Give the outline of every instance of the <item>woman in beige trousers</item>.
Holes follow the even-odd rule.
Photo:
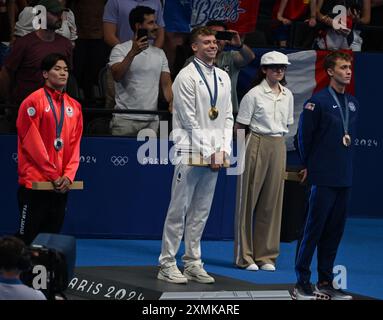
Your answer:
[[[260,269],[268,271],[275,271],[276,258],[279,254],[280,233],[286,157],[286,152],[284,136],[288,131],[288,125],[293,124],[293,96],[290,90],[283,86],[285,82],[285,73],[288,63],[288,57],[280,52],[273,51],[263,54],[255,85],[242,99],[236,121],[235,130],[249,128],[249,132],[246,138],[244,173],[238,176],[235,227],[235,263],[238,267],[253,271]]]

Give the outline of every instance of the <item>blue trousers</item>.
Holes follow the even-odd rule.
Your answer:
[[[295,267],[298,283],[309,283],[311,274],[310,267],[315,249],[317,249],[318,271],[318,283],[325,282],[332,283],[334,263],[338,249],[344,230],[351,190],[351,187],[335,187],[317,186],[313,185],[311,189],[309,201],[308,213],[302,241],[298,250]]]

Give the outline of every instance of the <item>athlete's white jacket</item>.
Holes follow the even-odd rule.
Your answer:
[[[172,87],[174,96],[173,105],[173,132],[172,136],[175,146],[175,150],[181,153],[198,153],[207,158],[217,151],[224,151],[229,155],[231,152],[231,147],[233,124],[233,120],[231,96],[231,82],[228,74],[224,71],[218,68],[210,68],[197,61],[201,67],[213,95],[214,93],[214,69],[216,73],[217,79],[218,94],[216,106],[219,112],[218,116],[215,120],[211,120],[208,115],[211,107],[210,96],[207,88],[201,76],[192,62],[181,70],[177,76]]]

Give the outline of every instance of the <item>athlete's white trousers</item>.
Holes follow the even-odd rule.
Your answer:
[[[197,263],[201,263],[201,253],[200,242],[210,211],[213,198],[218,175],[218,172],[214,172],[208,167],[203,167],[191,166],[180,163],[175,168],[172,185],[171,199],[166,218],[163,232],[161,253],[159,260],[161,266],[168,266],[176,264],[176,255],[179,249],[183,234],[185,245],[185,253],[182,258],[184,265]]]

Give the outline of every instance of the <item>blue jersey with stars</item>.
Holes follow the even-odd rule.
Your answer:
[[[313,185],[317,185],[337,187],[348,187],[352,185],[353,164],[352,160],[353,148],[352,142],[349,147],[344,146],[343,141],[344,131],[342,119],[339,107],[327,88],[325,88],[312,96],[304,105],[303,111],[300,116],[298,128],[298,145],[301,158],[308,172],[308,182]],[[337,94],[339,102],[345,116],[345,108],[349,108],[349,122],[348,131],[352,141],[355,136],[355,126],[359,104],[356,98],[346,92],[347,102],[347,107],[345,104],[343,95]]]

